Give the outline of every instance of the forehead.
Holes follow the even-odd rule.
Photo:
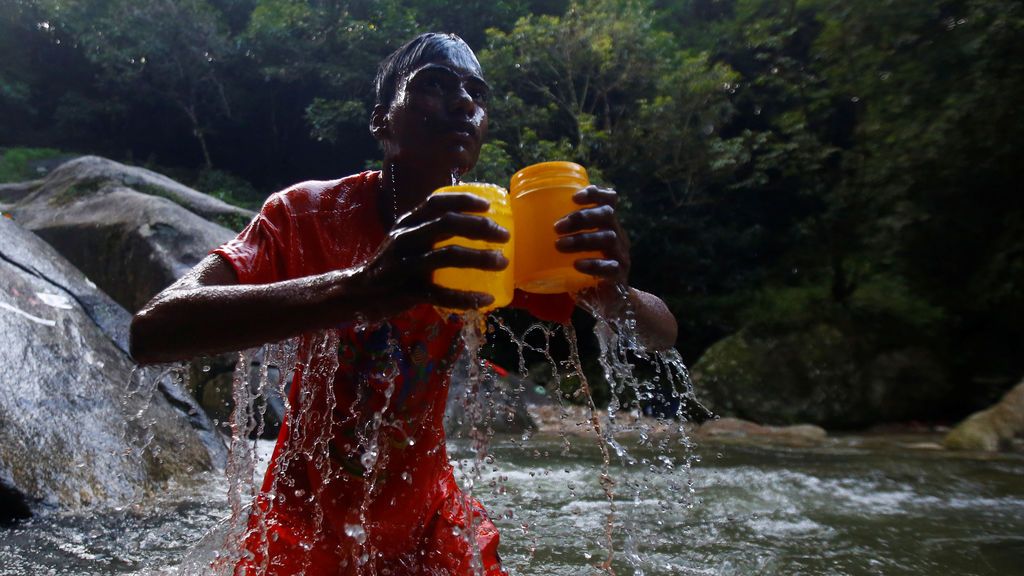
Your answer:
[[[436,47],[431,53],[420,58],[409,67],[403,75],[409,78],[421,69],[437,65],[451,69],[461,75],[473,75],[482,77],[482,71],[478,61],[471,49],[466,44],[459,42],[446,42]]]

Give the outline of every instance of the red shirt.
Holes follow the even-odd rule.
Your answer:
[[[419,305],[377,325],[357,326],[350,321],[324,333],[301,336],[296,371],[289,397],[289,410],[277,442],[246,543],[249,558],[242,563],[259,572],[287,574],[304,567],[307,574],[345,574],[353,572],[362,552],[359,528],[382,565],[394,566],[414,557],[417,566],[430,564],[458,575],[469,568],[465,538],[452,540],[454,534],[465,530],[467,510],[471,510],[477,543],[489,573],[501,573],[496,553],[498,535],[478,503],[459,494],[444,446],[443,419],[451,366],[461,348],[459,317],[441,318],[431,305]],[[237,237],[214,251],[232,265],[241,284],[264,284],[358,266],[369,260],[386,237],[378,212],[379,172],[365,172],[338,180],[305,182],[271,196],[253,221]],[[550,310],[542,310],[540,315],[555,316]]]

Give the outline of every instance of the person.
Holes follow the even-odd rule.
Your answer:
[[[272,195],[248,227],[147,304],[132,320],[130,344],[133,357],[140,363],[163,362],[246,348],[299,336],[298,358],[287,415],[253,511],[236,574],[470,574],[504,574],[497,551],[499,535],[480,503],[459,491],[445,450],[442,420],[452,362],[461,348],[459,315],[441,316],[436,308],[466,310],[491,303],[490,294],[444,288],[432,283],[432,271],[444,267],[502,270],[509,264],[500,252],[453,246],[433,249],[436,242],[454,236],[497,242],[508,241],[509,232],[481,215],[489,204],[473,194],[430,195],[475,165],[488,125],[488,85],[473,50],[455,34],[427,33],[403,45],[382,62],[375,82],[376,98],[369,128],[384,150],[383,168],[331,181],[307,181]],[[576,260],[576,269],[601,279],[594,298],[607,314],[621,313],[622,297],[616,286],[628,286],[629,244],[616,216],[616,192],[591,185],[573,196],[582,207],[556,223],[558,249],[564,252],[600,251],[603,257]],[[664,348],[674,345],[677,324],[660,298],[629,287],[627,296],[647,347]],[[567,321],[574,302],[567,296],[517,295],[514,303],[542,318]]]

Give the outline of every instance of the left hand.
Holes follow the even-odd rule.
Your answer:
[[[581,258],[574,262],[575,269],[583,273],[599,277],[605,285],[627,285],[631,266],[629,241],[619,222],[616,210],[618,195],[614,190],[599,188],[593,184],[573,194],[573,201],[585,207],[567,215],[555,223],[555,230],[560,236],[556,241],[556,250],[566,253],[597,251],[602,253],[603,258]]]

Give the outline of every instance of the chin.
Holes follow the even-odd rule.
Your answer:
[[[460,174],[465,174],[474,168],[478,159],[479,152],[471,152],[468,150],[463,149],[453,155],[447,163],[447,165],[451,166],[453,171],[458,170]]]

